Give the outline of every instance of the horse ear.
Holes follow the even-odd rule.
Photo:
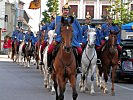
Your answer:
[[[62,15],[61,19],[61,23],[64,23],[64,17]]]
[[[69,16],[70,20],[71,18],[70,23],[72,24],[74,21],[74,17],[73,16]]]

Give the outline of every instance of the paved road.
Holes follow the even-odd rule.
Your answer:
[[[55,95],[51,95],[49,91],[44,88],[43,83],[43,75],[34,67],[36,66],[31,66],[31,68],[26,68],[22,66],[18,65],[14,63],[9,59],[8,60],[7,56],[0,55],[0,100],[55,100]],[[133,82],[126,82],[124,83],[120,83],[115,85],[115,90],[116,96],[112,96],[109,94],[104,95],[99,88],[96,88],[96,94],[95,96],[91,96],[89,93],[89,91],[85,93],[80,93],[78,88],[78,93],[79,95],[77,100],[133,100]],[[68,83],[67,86],[67,88],[65,94],[65,100],[72,100],[72,96],[71,98],[72,92],[70,87]],[[110,87],[110,82],[108,87]]]

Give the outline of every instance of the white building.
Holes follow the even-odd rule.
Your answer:
[[[110,0],[68,0],[69,2],[70,7],[71,5],[71,11],[70,9],[71,14],[74,12],[78,19],[85,19],[85,17],[87,13],[88,12],[89,12],[91,16],[95,19],[101,19],[102,14],[103,15],[107,15],[109,12],[106,11],[106,7],[107,8],[112,4],[108,1]],[[67,0],[59,0],[59,5],[60,3],[59,7],[59,11],[61,14],[62,10],[62,6],[66,3]],[[133,1],[129,6],[129,10],[133,10]],[[129,1],[127,0],[123,0],[123,2]]]

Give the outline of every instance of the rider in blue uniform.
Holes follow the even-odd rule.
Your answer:
[[[45,38],[44,39],[41,45],[41,53],[40,51],[41,55],[41,60],[40,65],[44,65],[43,60],[43,52],[46,46],[47,46],[48,34],[48,28],[50,24],[49,23],[45,23],[42,27],[41,32],[43,35],[41,35]],[[51,23],[54,19],[54,16],[52,14],[50,21],[51,19]]]
[[[107,16],[107,23],[103,24],[102,27],[101,32],[102,30],[102,35],[101,46],[105,44],[105,43],[108,39],[108,35],[110,34],[110,31],[120,32],[117,34],[117,47],[119,55],[119,57],[122,49],[122,47],[120,45],[121,41],[120,30],[118,26],[114,24],[111,17],[109,16]]]
[[[12,38],[12,48],[14,44],[15,39],[17,42],[18,35],[20,31],[18,26],[16,26],[16,30],[13,31]]]
[[[25,29],[21,28],[19,33],[18,34],[17,39],[19,43],[23,42],[21,41],[24,40],[25,32],[24,34],[24,30]]]
[[[25,41],[24,39],[25,45],[24,43],[23,49],[26,47],[26,43],[27,45],[30,40],[32,43],[32,50],[34,50],[34,48],[36,41],[35,37],[33,33],[29,28],[28,31],[25,35]]]
[[[62,16],[61,16],[56,16],[55,20],[51,22],[51,24],[49,26],[49,30],[53,30],[55,29],[55,33],[58,35],[54,38],[56,39],[49,45],[48,50],[48,58],[47,56],[48,60],[48,64],[49,72],[53,71],[52,70],[52,67],[50,66],[52,61],[52,51],[55,49],[56,45],[60,43],[62,38],[61,37],[60,33],[61,23],[61,19],[63,15],[63,18],[64,16],[65,20],[71,20],[71,18],[69,18],[73,16],[70,16],[69,17],[70,7],[67,2],[62,8],[62,12]],[[72,24],[73,32],[72,46],[76,48],[78,53],[78,58],[76,58],[78,62],[77,67],[77,73],[80,73],[81,62],[82,50],[80,42],[81,44],[82,42],[82,32],[81,27],[79,23],[75,17],[74,20]],[[56,30],[55,27],[55,25],[56,26]]]
[[[84,50],[86,45],[87,45],[87,33],[89,29],[94,28],[96,27],[94,26],[96,25],[92,24],[91,19],[92,19],[88,11],[86,17],[85,21],[85,25],[82,26],[82,50]]]

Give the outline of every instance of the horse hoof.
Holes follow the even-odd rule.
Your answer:
[[[93,92],[89,93],[93,96],[95,95],[95,92]]]
[[[88,91],[89,90],[86,86],[85,89],[85,91]]]
[[[51,95],[55,95],[55,91],[51,91]]]
[[[107,94],[110,92],[106,89],[104,89],[104,93]]]
[[[111,95],[114,96],[115,96],[115,92],[112,92]]]

